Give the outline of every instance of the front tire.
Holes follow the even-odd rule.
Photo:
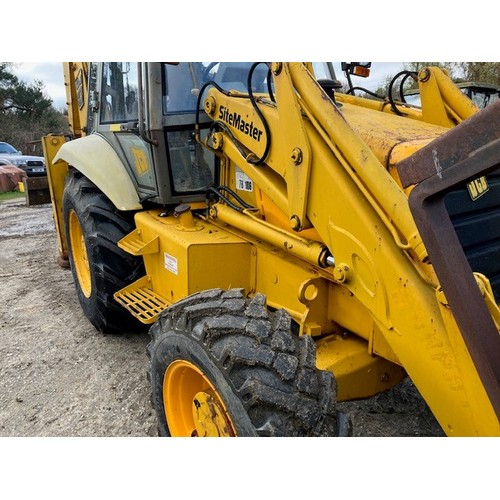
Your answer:
[[[145,273],[142,259],[129,255],[117,246],[117,242],[133,229],[133,214],[118,211],[105,195],[92,183],[78,172],[71,169],[67,178],[63,198],[63,213],[69,260],[79,300],[85,315],[98,331],[105,333],[117,333],[145,327],[124,310],[113,298],[114,293],[132,282]]]
[[[152,402],[158,418],[158,428],[160,436],[335,436],[349,434],[349,423],[336,413],[336,384],[331,372],[318,370],[315,365],[315,345],[312,338],[293,334],[291,318],[285,310],[269,313],[263,295],[258,294],[251,300],[244,299],[241,290],[224,291],[217,289],[194,294],[164,311],[150,331],[152,339],[147,351],[151,359],[149,374],[152,390]]]

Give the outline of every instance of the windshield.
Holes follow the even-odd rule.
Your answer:
[[[197,96],[203,80],[208,80],[208,73],[202,62],[191,62],[190,63],[168,64],[164,64],[163,68],[163,113],[194,112],[196,109]]]
[[[248,93],[248,74],[254,62],[186,62],[175,64],[164,64],[163,71],[163,114],[174,113],[195,112],[197,99],[200,90],[207,81],[212,81],[225,90],[234,90],[244,93]],[[257,93],[269,93],[268,80],[269,67],[264,63],[260,63],[254,69],[252,75],[252,92]],[[327,63],[312,63],[317,78],[333,78],[332,71]],[[200,100],[200,107],[203,108],[203,100]]]
[[[195,112],[197,99],[200,90],[207,81],[213,81],[225,90],[234,90],[245,93],[247,92],[247,81],[249,71],[253,63],[249,62],[189,62],[176,64],[165,64],[163,72],[163,114],[172,113]],[[252,80],[252,91],[257,92],[267,92],[267,79],[268,68],[264,63],[254,68]]]
[[[9,144],[7,143],[0,143],[0,154],[18,154],[18,151]]]

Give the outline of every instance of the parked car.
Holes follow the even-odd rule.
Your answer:
[[[6,160],[8,164],[12,164],[26,172],[29,177],[36,176],[46,176],[46,170],[44,157],[38,156],[23,155],[21,151],[16,150],[13,146],[5,142],[0,142],[0,158],[1,164]]]

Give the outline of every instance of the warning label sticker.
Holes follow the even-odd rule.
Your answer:
[[[166,253],[164,253],[164,265],[166,269],[176,275],[178,275],[178,263],[176,258]]]

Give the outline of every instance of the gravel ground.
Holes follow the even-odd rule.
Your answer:
[[[146,378],[148,335],[124,332],[120,335],[105,336],[97,332],[83,315],[78,302],[70,271],[56,265],[57,249],[51,206],[45,205],[27,207],[23,197],[0,204],[0,436],[89,436],[156,436],[156,420],[149,402],[149,387]],[[389,392],[364,401],[344,403],[340,406],[351,414],[355,436],[443,436],[441,429],[411,381],[407,379]]]

